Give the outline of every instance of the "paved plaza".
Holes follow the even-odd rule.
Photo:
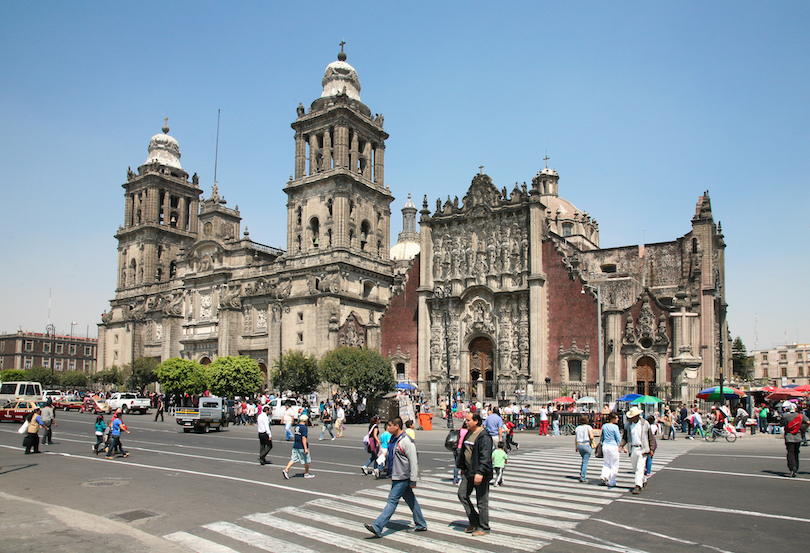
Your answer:
[[[390,552],[625,551],[652,552],[712,551],[745,552],[753,550],[799,550],[810,528],[807,497],[810,490],[810,459],[796,478],[786,478],[785,448],[779,437],[758,435],[738,439],[736,443],[679,440],[659,442],[649,488],[638,496],[628,493],[633,481],[624,455],[616,489],[598,486],[601,460],[591,459],[588,484],[577,482],[580,460],[571,437],[541,437],[528,432],[516,435],[521,450],[511,452],[502,487],[491,489],[491,535],[473,538],[465,534],[466,519],[452,483],[452,457],[443,447],[446,429],[417,433],[421,477],[415,492],[428,523],[428,533],[407,533],[411,513],[402,503],[379,540],[362,527],[381,513],[391,482],[362,475],[359,467],[367,458],[360,441],[366,427],[350,426],[343,439],[318,441],[319,427],[310,430],[313,480],[300,478],[301,469],[292,468],[290,481],[282,479],[281,469],[289,458],[291,445],[276,426],[270,466],[258,465],[256,427],[232,426],[220,433],[186,434],[168,417],[162,424],[145,415],[125,417],[132,433],[123,439],[130,458],[109,461],[91,454],[93,416],[60,412],[54,446],[43,446],[41,455],[24,455],[15,424],[0,423],[0,498],[2,507],[0,552],[30,552],[32,543],[49,552],[101,551],[298,552]]]

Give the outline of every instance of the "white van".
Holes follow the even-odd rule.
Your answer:
[[[41,401],[43,394],[40,382],[18,381],[0,383],[0,405],[4,405],[13,401]]]

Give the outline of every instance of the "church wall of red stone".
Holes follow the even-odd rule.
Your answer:
[[[418,300],[417,291],[420,280],[420,256],[416,255],[407,273],[407,279],[403,288],[398,294],[392,297],[391,303],[384,315],[380,318],[381,336],[381,354],[388,356],[395,355],[398,345],[403,354],[410,355],[410,362],[407,369],[409,379],[416,381],[418,373]]]

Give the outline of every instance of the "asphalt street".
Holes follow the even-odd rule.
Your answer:
[[[413,534],[403,531],[411,520],[406,506],[402,502],[382,539],[374,538],[362,526],[381,512],[390,482],[363,475],[359,467],[368,459],[361,442],[366,426],[349,426],[343,439],[319,441],[320,427],[310,429],[313,479],[303,479],[301,466],[292,468],[290,481],[280,473],[289,458],[292,443],[284,440],[283,427],[273,426],[272,464],[260,467],[257,458],[259,444],[255,427],[232,426],[220,432],[184,434],[168,415],[165,422],[153,422],[153,415],[129,415],[124,418],[131,432],[122,439],[130,457],[110,460],[92,453],[94,415],[59,411],[53,446],[41,446],[42,455],[24,455],[17,423],[0,423],[0,552],[151,551],[379,551],[496,551],[576,552],[581,551],[712,551],[745,552],[755,550],[804,548],[810,531],[810,460],[806,459],[797,478],[786,478],[785,447],[779,436],[744,437],[735,442],[660,441],[649,488],[639,495],[630,494],[629,462],[623,456],[618,488],[609,490],[597,485],[601,460],[591,459],[588,484],[576,482],[580,462],[571,438],[542,437],[526,432],[516,435],[522,449],[511,452],[504,487],[492,490],[491,535],[479,540],[464,534],[465,517],[452,484],[452,455],[442,447],[447,429],[417,432],[421,478],[416,493],[428,522],[428,533]]]

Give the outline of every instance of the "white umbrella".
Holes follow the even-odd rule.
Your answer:
[[[588,396],[586,397],[582,397],[576,400],[576,403],[581,404],[593,404],[597,403],[596,399],[592,397]]]

